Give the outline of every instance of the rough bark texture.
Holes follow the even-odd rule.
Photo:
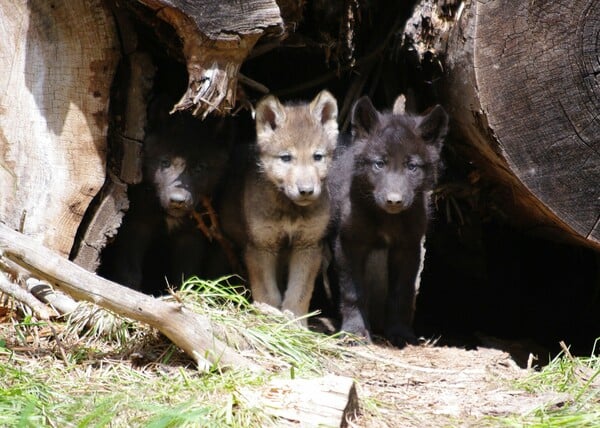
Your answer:
[[[100,262],[100,253],[106,245],[107,239],[116,236],[125,212],[129,207],[129,201],[127,197],[127,185],[142,182],[142,142],[144,138],[146,122],[146,110],[155,72],[155,66],[148,54],[129,50],[135,48],[135,35],[129,41],[130,47],[124,46],[125,60],[129,70],[122,117],[112,128],[112,137],[115,141],[111,147],[115,149],[114,157],[121,156],[115,161],[118,165],[118,177],[111,171],[107,176],[106,182],[99,196],[100,202],[91,208],[87,222],[82,225],[84,229],[71,255],[74,262],[90,271],[96,271]],[[120,33],[131,32],[131,25],[118,19]]]
[[[69,254],[77,228],[91,200],[101,187],[105,178],[106,137],[109,91],[118,55],[115,48],[116,35],[112,18],[100,0],[19,1],[0,0],[0,164],[0,221],[37,239],[63,256]]]
[[[467,140],[473,150],[470,154],[479,161],[479,165],[510,189],[510,203],[522,214],[520,221],[526,226],[548,235],[563,238],[567,237],[600,248],[600,124],[597,113],[600,106],[600,87],[597,79],[600,69],[596,39],[600,29],[600,4],[591,0],[516,2],[506,0],[465,2],[457,10],[456,21],[443,13],[436,1],[422,1],[405,30],[420,52],[432,52],[440,58],[445,68],[444,100],[453,118],[454,130]]]
[[[204,117],[212,111],[227,113],[235,106],[238,74],[241,65],[259,38],[267,31],[282,34],[283,24],[277,3],[273,0],[215,1],[165,0],[138,0],[155,11],[158,17],[173,26],[183,43],[183,53],[186,61],[189,78],[188,89],[174,109],[179,110],[189,109],[196,115]]]
[[[101,201],[96,208],[88,223],[84,225],[85,229],[72,259],[76,264],[90,271],[95,272],[99,265],[100,254],[106,245],[107,239],[116,235],[125,212],[129,206],[129,201],[127,197],[127,186],[118,179],[111,175],[103,189],[101,195]]]

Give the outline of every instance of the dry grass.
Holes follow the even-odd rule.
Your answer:
[[[0,305],[0,426],[98,427],[131,426],[172,427],[186,426],[245,427],[282,425],[265,414],[261,406],[245,401],[241,390],[264,388],[273,377],[310,377],[330,373],[356,378],[362,413],[354,424],[367,427],[471,426],[592,426],[600,417],[599,361],[597,357],[578,359],[565,353],[540,372],[531,372],[518,368],[507,353],[494,349],[467,350],[429,345],[410,346],[400,350],[383,345],[346,347],[336,338],[308,331],[287,317],[251,306],[230,280],[220,283],[193,280],[187,283],[175,297],[194,310],[208,316],[218,328],[218,335],[237,347],[239,351],[264,367],[265,371],[259,374],[238,370],[202,374],[195,369],[193,361],[155,331],[145,326],[120,318],[87,304],[68,320],[40,323],[9,302]]]

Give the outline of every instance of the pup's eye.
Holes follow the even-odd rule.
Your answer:
[[[165,169],[171,166],[171,160],[167,158],[164,158],[160,159],[160,167],[161,169]]]
[[[285,154],[281,154],[279,157],[281,161],[286,163],[291,162],[292,158],[291,154],[287,154],[287,153]]]
[[[407,164],[407,168],[411,171],[415,171],[419,166],[420,165],[415,162],[411,161],[410,160]]]
[[[373,168],[376,170],[380,170],[385,166],[385,162],[383,160],[379,159],[373,162]]]
[[[314,161],[320,162],[321,161],[324,159],[324,155],[322,153],[318,152],[317,152],[313,154],[313,157]]]
[[[196,164],[193,168],[193,173],[196,174],[200,174],[205,168],[206,167],[202,164]]]

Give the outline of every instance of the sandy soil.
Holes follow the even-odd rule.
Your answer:
[[[485,348],[470,350],[453,347],[441,347],[425,345],[407,347],[403,349],[372,345],[355,351],[359,357],[347,359],[337,370],[337,374],[351,375],[358,381],[358,394],[362,404],[362,413],[356,421],[356,426],[373,427],[474,426],[498,425],[488,417],[528,413],[543,405],[558,405],[569,398],[561,394],[543,395],[534,395],[518,389],[514,386],[515,381],[528,374],[528,370],[519,367],[508,353],[497,349]]]

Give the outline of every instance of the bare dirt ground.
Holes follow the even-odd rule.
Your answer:
[[[468,350],[454,347],[418,346],[409,346],[403,349],[373,345],[356,350],[360,358],[349,360],[339,366],[338,374],[353,375],[358,382],[358,392],[362,407],[362,414],[356,421],[357,426],[372,427],[474,426],[499,425],[488,417],[522,414],[528,413],[543,405],[558,405],[569,397],[559,394],[535,395],[516,388],[513,383],[528,374],[528,370],[519,367],[508,353],[497,349],[483,348]]]

